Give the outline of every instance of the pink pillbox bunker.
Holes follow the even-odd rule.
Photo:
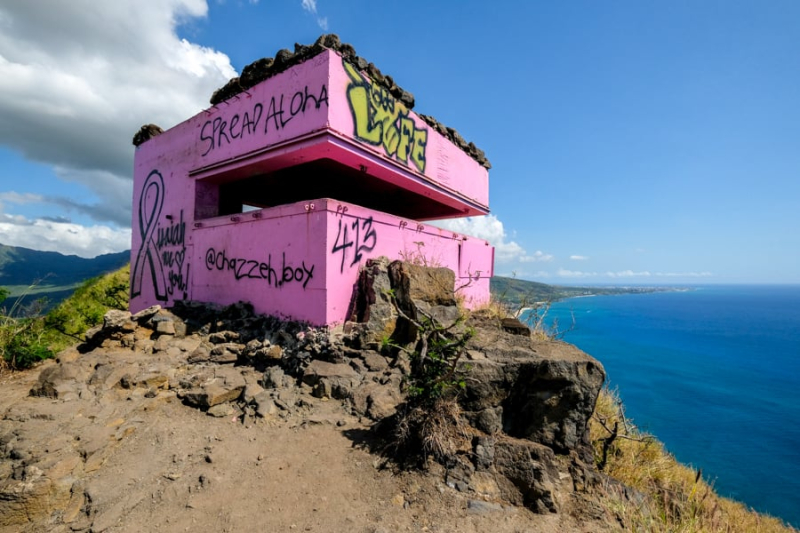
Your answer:
[[[210,108],[138,146],[135,156],[130,311],[135,312],[155,304],[169,307],[179,299],[231,304],[241,300],[250,302],[257,312],[305,321],[314,325],[335,325],[346,321],[359,269],[369,258],[416,259],[452,269],[468,308],[489,300],[489,280],[493,273],[494,250],[486,241],[434,227],[425,221],[486,214],[488,210],[488,170],[334,50],[325,50]]]

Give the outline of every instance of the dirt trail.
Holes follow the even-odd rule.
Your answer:
[[[596,531],[600,523],[579,524],[566,515],[536,515],[525,509],[482,500],[479,496],[460,493],[444,484],[441,470],[424,473],[395,472],[381,466],[382,461],[358,445],[367,428],[338,401],[314,398],[304,385],[291,391],[299,408],[291,414],[243,423],[241,417],[213,417],[182,404],[172,390],[125,389],[115,388],[66,400],[28,396],[40,372],[57,364],[51,361],[36,369],[0,379],[0,442],[9,456],[0,463],[0,491],[9,484],[44,483],[42,506],[57,500],[67,509],[36,516],[37,506],[31,503],[27,511],[33,522],[0,527],[0,533],[49,531],[136,532],[163,531],[311,531],[326,532],[461,531],[465,532]],[[130,352],[112,365],[153,365],[153,356]],[[108,360],[109,355],[98,349],[81,360],[89,368]]]

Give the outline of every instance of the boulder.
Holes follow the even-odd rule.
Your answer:
[[[219,364],[227,364],[236,363],[240,354],[241,354],[245,346],[237,343],[230,342],[222,344],[218,344],[211,349],[209,359],[212,362]]]
[[[103,328],[110,330],[119,330],[124,329],[132,331],[135,329],[135,324],[131,319],[131,312],[113,309],[106,312],[103,318]]]
[[[394,332],[398,316],[394,306],[391,301],[390,294],[392,288],[388,274],[389,260],[383,256],[375,259],[369,259],[359,273],[355,298],[353,320],[362,325],[360,340],[363,346],[379,344],[385,339],[391,337]]]
[[[472,424],[489,434],[501,429],[510,436],[525,439],[545,445],[562,454],[588,445],[588,421],[593,412],[596,400],[605,378],[605,371],[600,363],[574,346],[562,342],[534,340],[493,328],[476,327],[476,337],[469,341],[468,348],[483,353],[487,358],[469,361],[469,378],[460,402]]]
[[[241,396],[246,384],[245,380],[241,373],[230,367],[222,367],[217,371],[214,379],[198,388],[187,391],[183,396],[184,402],[190,405],[201,408],[207,409],[216,405],[236,400]]]
[[[388,338],[399,344],[412,343],[416,336],[416,327],[400,317],[397,309],[413,320],[419,319],[420,311],[433,317],[441,324],[450,325],[458,319],[460,313],[456,304],[454,289],[456,275],[448,268],[428,267],[405,261],[395,261],[391,263],[384,257],[368,260],[360,272],[354,302],[352,320],[360,326],[361,347],[375,346]]]
[[[78,393],[81,385],[85,383],[89,377],[90,370],[82,366],[77,362],[61,363],[45,368],[40,374],[37,383],[30,389],[30,396],[43,396],[52,398],[63,399],[77,398]]]
[[[64,509],[69,502],[72,480],[53,480],[43,474],[41,470],[35,466],[26,466],[20,480],[8,479],[0,481],[0,528],[25,525],[34,520],[43,519],[48,516],[55,510]]]
[[[354,371],[349,365],[332,363],[319,360],[313,360],[306,369],[303,376],[303,382],[313,387],[313,394],[317,397],[330,397],[340,399],[351,397],[353,389],[361,382],[361,376]]]
[[[525,440],[503,438],[494,443],[494,458],[496,471],[503,477],[497,476],[501,494],[504,500],[517,505],[523,505],[540,514],[557,512],[560,506],[557,496],[559,487],[559,470],[553,450],[545,446]]]
[[[368,416],[372,420],[379,421],[395,414],[398,406],[403,399],[398,389],[372,382],[371,382],[359,386],[354,392],[352,396],[353,409],[359,414]]]

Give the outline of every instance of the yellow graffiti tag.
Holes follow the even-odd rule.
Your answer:
[[[426,151],[428,132],[426,128],[418,128],[415,122],[409,115],[409,111],[403,103],[397,100],[383,87],[362,76],[355,67],[343,60],[344,67],[351,81],[346,90],[355,125],[354,136],[361,141],[377,146],[383,146],[387,155],[407,164],[410,160],[420,172],[424,172],[426,161]]]

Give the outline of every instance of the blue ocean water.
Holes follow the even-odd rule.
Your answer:
[[[800,286],[704,286],[689,291],[576,298],[554,303],[548,317],[557,318],[562,326],[569,324],[574,313],[576,327],[563,338],[602,361],[612,387],[618,387],[628,415],[639,427],[655,435],[678,460],[702,469],[705,478],[714,481],[718,492],[742,502],[755,509],[781,518],[800,527]]]

